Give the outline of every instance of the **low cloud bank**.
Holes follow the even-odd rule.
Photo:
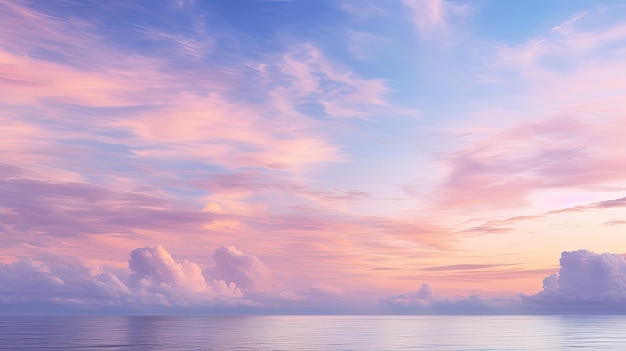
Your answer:
[[[318,313],[359,312],[352,305],[346,306],[341,290],[316,283],[303,290],[288,290],[277,288],[280,284],[272,283],[270,270],[257,256],[245,253],[230,245],[223,245],[215,250],[212,256],[213,265],[204,268],[194,262],[175,258],[162,246],[137,248],[130,252],[127,270],[110,267],[93,267],[76,258],[47,256],[44,261],[27,258],[8,264],[0,264],[0,313],[137,313],[235,313],[239,314],[272,313]]]
[[[380,299],[377,309],[363,301],[356,303],[355,297],[335,287],[315,284],[308,289],[299,291],[272,289],[270,269],[256,256],[244,253],[232,246],[225,245],[218,248],[212,256],[214,265],[204,269],[196,263],[177,259],[161,246],[138,248],[131,251],[127,270],[111,268],[94,268],[75,258],[48,257],[45,262],[27,258],[8,264],[0,264],[0,313],[38,313],[84,311],[96,311],[116,313],[186,311],[196,313],[380,313],[415,314],[626,314],[626,260],[623,255],[606,253],[600,254],[584,250],[562,253],[559,272],[545,278],[542,291],[533,295],[521,295],[503,299],[484,298],[478,295],[463,297],[438,297],[426,282],[417,290]]]
[[[85,308],[159,306],[167,307],[184,306],[221,306],[225,307],[252,306],[257,304],[247,296],[249,291],[256,291],[266,277],[258,275],[259,271],[270,272],[256,256],[243,254],[232,246],[223,246],[216,250],[215,270],[221,273],[219,277],[211,276],[196,263],[185,260],[176,260],[162,246],[138,248],[131,252],[128,266],[131,272],[126,274],[107,269],[96,272],[79,260],[68,258],[62,259],[56,258],[44,263],[27,258],[8,264],[0,264],[0,311],[3,306],[29,304],[81,306]],[[234,260],[224,260],[224,250],[238,257],[245,257],[244,264]]]
[[[395,295],[379,300],[386,312],[402,314],[467,314],[471,315],[476,314],[503,314],[520,313],[520,301],[517,299],[484,299],[477,295],[471,295],[467,297],[447,298],[437,298],[428,283],[424,283],[419,290],[402,294]]]
[[[387,312],[409,314],[585,314],[626,314],[626,260],[623,255],[606,253],[600,254],[585,250],[569,252],[563,252],[560,259],[560,271],[544,279],[543,290],[534,295],[523,295],[510,299],[485,299],[478,295],[456,298],[437,298],[428,284],[423,284],[419,290],[391,296],[380,300],[380,303]]]

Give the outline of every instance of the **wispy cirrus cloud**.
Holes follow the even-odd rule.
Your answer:
[[[483,139],[466,148],[447,155],[444,161],[451,167],[447,181],[443,184],[441,196],[444,206],[512,207],[525,205],[529,195],[538,190],[566,188],[591,189],[601,189],[602,184],[622,180],[624,172],[624,160],[618,151],[623,141],[609,125],[622,126],[621,116],[615,111],[597,111],[603,115],[601,120],[588,118],[585,111],[564,117],[552,117],[542,120],[519,123],[492,137]]]
[[[282,56],[279,64],[260,62],[249,64],[241,60],[233,62],[230,75],[225,74],[221,62],[216,69],[207,64],[193,63],[189,69],[172,67],[169,58],[156,51],[151,56],[128,53],[117,41],[112,48],[97,22],[89,25],[74,20],[46,15],[17,3],[6,3],[8,20],[16,25],[7,28],[38,21],[36,26],[49,28],[43,33],[20,33],[7,29],[3,39],[11,51],[2,52],[8,62],[0,89],[5,89],[8,102],[48,109],[49,119],[31,120],[24,126],[42,133],[50,128],[50,118],[54,118],[59,127],[58,137],[77,139],[88,136],[103,140],[103,134],[108,131],[123,139],[136,156],[168,158],[184,155],[190,161],[198,160],[228,167],[245,167],[288,168],[344,160],[339,148],[318,132],[315,120],[323,115],[363,117],[371,107],[384,106],[385,85],[381,80],[360,78],[346,68],[338,68],[326,58],[320,50],[309,44],[295,45]],[[48,46],[98,64],[93,67],[78,67],[73,61],[57,60],[45,55],[24,55],[30,50],[45,50]],[[232,101],[245,91],[267,92],[266,97],[254,102]],[[86,123],[79,123],[76,115],[79,111],[99,115]],[[151,39],[150,31],[132,34],[132,40]],[[319,104],[321,110],[306,110],[309,103]],[[209,33],[195,33],[210,41]],[[241,80],[250,73],[255,77],[246,81]],[[80,111],[75,110],[77,105],[86,108]]]
[[[594,203],[567,208],[554,210],[547,213],[547,215],[554,214],[573,212],[581,212],[593,210],[599,210],[606,209],[619,208],[626,207],[626,198],[617,198],[619,199],[614,199],[602,201]]]
[[[427,39],[432,38],[436,38],[450,34],[454,22],[465,17],[471,12],[472,8],[468,3],[464,4],[443,0],[416,1],[404,0],[402,2],[409,11],[411,21],[420,36]]]
[[[547,223],[551,217],[557,216],[562,214],[589,213],[597,211],[616,209],[620,209],[626,207],[626,198],[618,198],[570,207],[551,210],[543,213],[530,215],[517,216],[501,219],[496,219],[485,221],[477,219],[473,221],[483,222],[477,226],[472,226],[463,230],[463,232],[481,235],[513,232],[520,224],[531,222],[539,222]],[[618,225],[624,221],[616,220],[605,222],[605,225]]]
[[[512,97],[487,105],[503,107],[501,111],[479,108],[473,113],[483,121],[487,118],[502,121],[498,127],[487,127],[480,131],[473,127],[466,136],[467,146],[442,154],[441,161],[448,169],[449,173],[436,196],[444,207],[497,208],[529,206],[531,196],[537,192],[569,188],[590,191],[601,191],[602,185],[623,180],[625,162],[619,150],[623,147],[623,139],[618,136],[623,124],[623,104],[619,98],[623,93],[623,51],[620,44],[625,37],[619,22],[609,21],[600,25],[596,23],[602,14],[596,11],[589,11],[555,27],[552,32],[519,45],[503,44],[496,54],[494,63],[488,65],[490,74],[509,78],[496,84],[515,93]]]

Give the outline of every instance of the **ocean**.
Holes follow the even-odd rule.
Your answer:
[[[247,350],[484,350],[626,350],[626,316],[0,316],[0,350],[126,350],[130,351],[149,350],[207,350],[224,351]]]

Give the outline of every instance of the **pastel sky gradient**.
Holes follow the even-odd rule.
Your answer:
[[[625,313],[626,303],[626,5],[622,1],[376,0],[134,0],[46,1],[0,0],[0,313]]]

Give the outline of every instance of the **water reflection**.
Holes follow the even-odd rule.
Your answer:
[[[66,349],[89,350],[208,350],[223,351],[246,350],[572,350],[576,349],[621,350],[626,343],[626,317],[620,316],[253,316],[231,317],[197,316],[29,316],[11,317],[0,317],[0,350],[55,350]]]

